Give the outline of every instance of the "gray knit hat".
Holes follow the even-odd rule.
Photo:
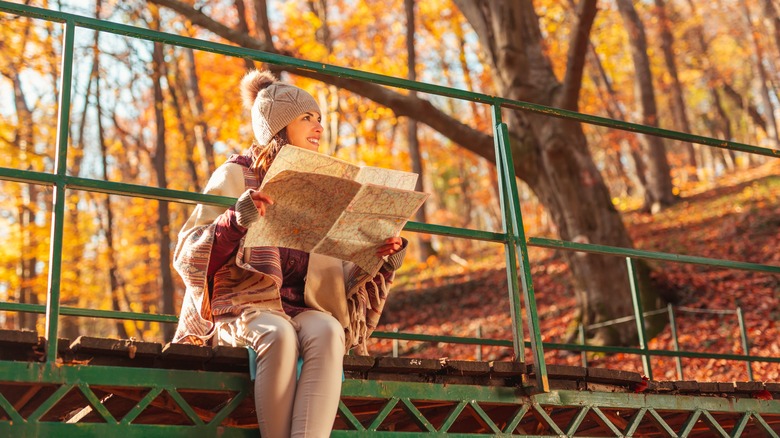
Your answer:
[[[244,76],[241,82],[241,93],[243,104],[251,113],[252,126],[255,138],[259,145],[267,145],[275,135],[288,125],[297,117],[306,112],[312,112],[321,113],[318,104],[310,94],[300,88],[287,84],[278,81],[270,71],[264,71],[252,70]]]

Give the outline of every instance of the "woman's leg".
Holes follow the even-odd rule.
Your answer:
[[[221,345],[249,345],[257,352],[257,371],[255,383],[255,404],[261,436],[265,438],[289,438],[296,384],[296,367],[298,356],[298,339],[296,331],[288,320],[281,316],[262,312],[244,324],[240,320],[225,327],[217,334]],[[230,337],[235,338],[235,342],[231,342]]]
[[[293,413],[291,437],[322,438],[330,436],[340,399],[342,377],[345,336],[341,325],[334,317],[319,311],[306,311],[293,318],[300,326],[299,339],[303,365],[296,392]]]

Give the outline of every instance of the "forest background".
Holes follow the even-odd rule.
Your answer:
[[[778,149],[780,22],[777,0],[594,1],[344,0],[106,1],[26,1],[25,3],[157,30],[279,53],[299,58],[737,142]],[[777,159],[572,122],[506,109],[526,235],[778,265],[779,233]],[[246,69],[264,67],[251,61],[78,29],[67,170],[69,175],[199,192],[216,166],[248,146],[252,132],[239,99],[238,84]],[[283,78],[308,90],[320,101],[326,129],[321,151],[357,163],[419,172],[421,189],[433,194],[415,221],[487,231],[502,231],[489,106],[274,67]],[[191,205],[68,190],[61,291],[64,306],[175,314],[184,288],[170,264],[176,233],[191,212]],[[414,247],[398,277],[381,329],[511,339],[511,324],[502,245],[405,232]],[[677,304],[682,342],[692,349],[742,353],[734,309],[743,306],[753,354],[779,355],[780,283],[777,276],[655,262],[641,271],[646,311]],[[0,167],[53,172],[62,26],[0,13]],[[580,324],[590,344],[631,345],[636,341],[635,325],[612,321],[632,314],[627,272],[619,259],[531,248],[530,256],[545,342],[574,341]],[[51,188],[3,181],[0,185],[0,283],[0,301],[41,304],[46,298],[52,197]],[[172,337],[173,325],[63,317],[59,336],[72,339],[82,334],[165,342]],[[429,357],[508,359],[512,350],[401,342],[401,354]],[[738,378],[745,368],[731,362],[688,359],[685,367],[696,379]],[[0,327],[42,330],[43,318],[35,314],[0,312]],[[640,370],[638,357],[590,355],[590,363]],[[653,326],[651,348],[670,348],[671,338],[668,324]],[[780,379],[777,364],[753,363],[757,379]],[[554,363],[578,363],[578,354],[553,351],[546,354]],[[669,377],[674,376],[674,361],[659,359],[656,366]],[[389,354],[392,341],[376,340],[374,352]]]

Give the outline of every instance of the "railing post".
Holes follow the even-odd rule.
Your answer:
[[[673,307],[670,302],[667,306],[670,324],[673,346],[675,352],[679,352],[679,342],[677,332],[676,321],[674,312]],[[678,380],[684,380],[683,374],[682,361],[680,356],[675,356],[677,375],[678,373]]]
[[[744,351],[745,355],[749,356],[749,343],[745,326],[743,313],[741,308],[739,305],[736,310],[741,336]],[[752,366],[752,362],[748,359],[746,362],[749,381],[754,381]]]
[[[647,351],[647,345],[645,329],[643,308],[641,300],[641,292],[637,283],[637,278],[634,260],[630,257],[626,257],[627,266],[631,291],[638,338],[641,350]],[[644,352],[642,359],[645,376],[652,380],[652,368],[649,354]]]
[[[65,26],[63,38],[63,55],[60,82],[60,92],[58,104],[58,113],[55,166],[56,172],[56,181],[53,188],[53,209],[50,242],[49,271],[46,310],[45,328],[47,341],[46,356],[46,362],[52,364],[56,361],[57,347],[58,323],[60,312],[60,289],[62,254],[62,244],[64,229],[65,192],[66,188],[65,179],[67,171],[67,155],[69,131],[69,118],[71,102],[71,90],[74,42],[76,27],[74,22],[70,20],[65,22]]]
[[[478,344],[476,347],[476,360],[478,361],[482,361],[482,344]],[[482,338],[482,328],[481,324],[476,327],[476,337],[480,339]]]
[[[517,278],[519,272],[528,321],[531,351],[533,355],[537,386],[541,391],[548,392],[550,388],[547,373],[530,268],[529,259],[519,202],[517,186],[510,146],[508,129],[506,124],[502,122],[500,105],[494,104],[492,108],[497,173],[501,191],[500,201],[504,220],[504,231],[508,237],[505,246],[506,260],[511,309],[514,332],[515,357],[524,362],[525,347]],[[516,264],[519,260],[519,270]]]
[[[583,346],[586,345],[586,340],[584,326],[581,321],[578,324],[578,335],[579,341]],[[587,358],[587,351],[583,350],[581,353],[582,366],[586,368],[588,363]]]
[[[396,359],[399,355],[399,340],[395,337],[392,341],[392,357]],[[398,333],[398,329],[397,328],[393,328],[393,333]]]

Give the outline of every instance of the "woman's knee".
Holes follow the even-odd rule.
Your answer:
[[[289,349],[294,351],[297,350],[298,340],[296,331],[291,322],[284,318],[274,315],[263,315],[254,319],[247,324],[247,328],[249,332],[247,335],[252,346],[257,352],[269,347]]]
[[[295,318],[301,326],[301,340],[305,349],[308,346],[326,346],[330,349],[339,350],[343,350],[345,341],[345,334],[342,326],[337,319],[330,315],[319,311],[307,311]]]

